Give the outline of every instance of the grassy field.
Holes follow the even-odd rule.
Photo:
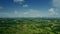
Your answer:
[[[51,19],[39,18],[0,18],[0,34],[60,34],[60,19]]]

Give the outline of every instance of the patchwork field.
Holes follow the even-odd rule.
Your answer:
[[[0,18],[0,34],[60,34],[60,19],[51,19],[39,18]]]

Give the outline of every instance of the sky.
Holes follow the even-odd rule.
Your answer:
[[[3,18],[7,17],[11,18],[9,17],[60,17],[60,0],[0,0],[0,18],[4,17]]]

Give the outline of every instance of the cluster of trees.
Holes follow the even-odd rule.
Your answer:
[[[14,18],[10,19],[12,18],[8,19],[7,18],[5,19],[0,19],[0,34],[60,34],[60,19],[46,19],[34,18],[20,18],[12,19]]]

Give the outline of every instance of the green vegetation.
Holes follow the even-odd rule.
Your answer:
[[[45,19],[41,18],[0,18],[0,34],[60,34],[60,19],[47,19],[43,18]]]

